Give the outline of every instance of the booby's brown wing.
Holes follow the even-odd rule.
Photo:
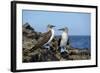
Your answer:
[[[35,45],[32,49],[34,50],[42,46],[49,41],[50,38],[52,34],[51,31],[49,31],[47,32],[42,34],[42,35],[38,40],[36,45],[35,43]]]

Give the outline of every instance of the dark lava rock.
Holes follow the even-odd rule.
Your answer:
[[[33,48],[35,44],[36,44],[38,39],[41,38],[42,33],[40,32],[36,32],[34,28],[29,25],[31,24],[27,23],[23,25],[22,29],[23,37],[22,44],[23,50],[22,48],[23,52],[22,50],[23,57],[21,58],[23,58],[23,62],[25,63],[32,62],[41,62],[56,61],[60,61],[65,60],[63,61],[72,60],[83,60],[90,59],[91,53],[90,55],[90,50],[86,49],[81,49],[73,48],[70,43],[69,41],[67,45],[66,43],[66,48],[68,51],[68,53],[65,52],[61,53],[60,52],[58,48],[59,46],[58,47],[59,43],[59,39],[55,37],[50,44],[50,49],[48,49],[42,46],[40,48],[34,49],[33,50],[32,47]],[[34,51],[31,51],[30,52],[31,48],[32,50]]]

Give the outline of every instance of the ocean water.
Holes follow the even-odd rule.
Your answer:
[[[69,36],[69,42],[73,48],[86,49],[90,49],[91,47],[91,39],[90,38],[92,37],[88,36]],[[60,36],[56,36],[59,38],[60,38]]]
[[[91,39],[90,38],[92,37],[88,36],[69,36],[69,41],[72,46],[72,47],[77,48],[81,48],[82,49],[86,48],[90,49],[91,47]]]

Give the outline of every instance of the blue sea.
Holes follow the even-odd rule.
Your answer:
[[[69,42],[70,42],[72,47],[77,48],[82,48],[80,49],[86,48],[90,49],[91,47],[91,39],[90,38],[92,37],[88,36],[69,36]]]
[[[88,36],[69,36],[69,42],[73,48],[85,49],[83,48],[87,49],[90,49],[91,47],[91,39],[90,38],[92,37]]]

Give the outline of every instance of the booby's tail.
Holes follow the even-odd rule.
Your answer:
[[[61,42],[61,38],[59,38],[58,41],[58,49],[56,50],[61,51],[60,42]]]
[[[58,46],[60,46],[61,38],[59,38],[58,42]]]

